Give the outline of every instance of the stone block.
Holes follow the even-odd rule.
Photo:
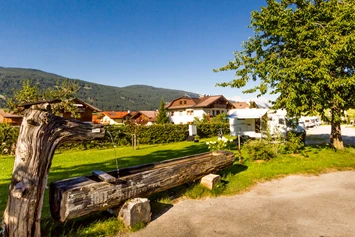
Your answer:
[[[135,198],[130,200],[129,200],[124,203],[119,212],[118,216],[123,222],[126,226],[130,226],[131,227],[139,223],[149,223],[151,219],[151,212],[150,201],[146,198]]]
[[[218,175],[214,174],[210,174],[205,176],[201,179],[201,185],[211,190],[221,181],[221,177]]]

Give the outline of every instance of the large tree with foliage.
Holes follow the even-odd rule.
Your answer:
[[[165,103],[163,99],[161,99],[160,105],[157,116],[157,124],[165,124],[170,122],[169,118],[167,113],[168,113],[166,108],[165,107]]]
[[[286,108],[290,116],[299,116],[303,114],[319,113],[326,120],[325,109],[331,109],[331,130],[330,143],[333,148],[343,149],[343,145],[341,133],[341,118],[346,110],[355,105],[355,18],[355,1],[351,0],[267,0],[267,6],[251,13],[251,27],[254,31],[255,35],[242,44],[243,50],[235,53],[235,58],[225,66],[214,71],[236,70],[236,79],[230,82],[216,84],[225,87],[229,86],[240,88],[245,86],[250,80],[259,82],[256,87],[243,91],[247,93],[259,92],[259,96],[269,93],[279,95],[274,104],[274,108]]]

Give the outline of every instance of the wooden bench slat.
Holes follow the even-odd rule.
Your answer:
[[[104,181],[107,182],[115,182],[116,180],[116,178],[107,173],[100,170],[93,170],[92,173],[94,175],[99,178],[99,179]]]

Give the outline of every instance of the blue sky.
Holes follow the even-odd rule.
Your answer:
[[[266,5],[265,0],[153,0],[76,1],[72,0],[20,1],[12,0],[4,1],[0,0],[0,66],[9,67],[33,68],[72,78],[80,79],[101,84],[123,87],[128,85],[141,84],[164,88],[184,90],[202,94],[223,95],[229,99],[244,100],[252,99],[256,95],[243,95],[241,89],[214,87],[217,82],[231,81],[234,77],[234,71],[214,73],[213,69],[223,66],[233,59],[233,52],[241,49],[240,44],[254,33],[247,27],[250,22],[250,12]]]

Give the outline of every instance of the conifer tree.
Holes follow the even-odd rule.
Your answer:
[[[166,108],[165,107],[165,103],[162,97],[160,104],[159,110],[158,111],[157,120],[157,124],[165,124],[170,122],[169,118],[167,113],[168,113]]]

